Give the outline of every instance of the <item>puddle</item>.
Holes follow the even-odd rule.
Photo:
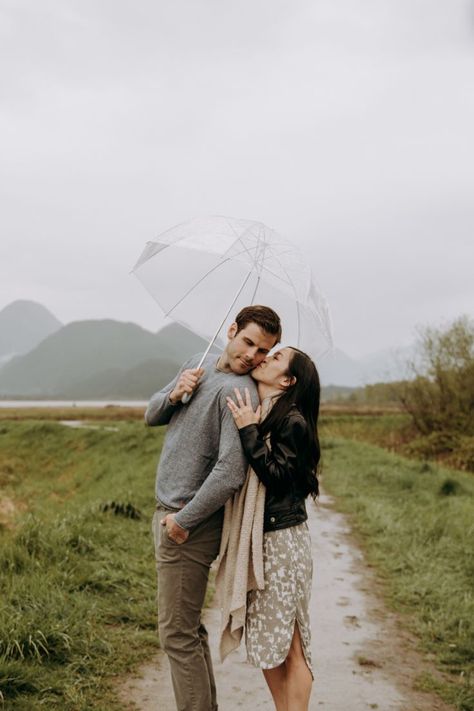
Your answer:
[[[75,428],[81,428],[98,430],[102,430],[118,432],[119,428],[113,426],[93,425],[80,420],[60,420],[59,424],[70,427]]]

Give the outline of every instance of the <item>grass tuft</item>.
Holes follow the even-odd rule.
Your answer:
[[[455,479],[451,478],[446,478],[439,488],[439,494],[442,496],[447,496],[458,495],[463,492],[463,488],[459,482]]]

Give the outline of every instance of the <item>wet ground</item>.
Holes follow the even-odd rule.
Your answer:
[[[87,423],[81,420],[60,420],[59,424],[73,428],[90,429],[98,430],[115,431],[115,432],[119,431],[119,427],[109,426],[105,426],[101,424],[94,425],[94,424]]]
[[[346,519],[334,509],[330,497],[323,495],[317,505],[309,505],[309,523],[313,544],[313,555],[315,570],[311,605],[313,658],[316,676],[310,706],[311,711],[366,711],[371,708],[386,711],[452,711],[452,707],[445,705],[434,696],[414,690],[415,680],[424,671],[429,669],[428,664],[416,650],[416,640],[402,630],[395,615],[386,610],[378,590],[378,583],[358,548],[351,539],[351,532]],[[271,711],[274,707],[260,671],[247,664],[243,647],[220,664],[217,652],[219,611],[214,607],[206,611],[205,620],[211,639],[220,711],[235,711],[246,709]],[[159,653],[132,676],[122,682],[119,688],[119,697],[132,708],[144,711],[175,711],[167,660],[164,654]]]

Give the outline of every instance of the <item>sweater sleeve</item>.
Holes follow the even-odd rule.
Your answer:
[[[156,426],[168,424],[173,414],[183,406],[181,402],[174,404],[170,401],[169,397],[175,386],[182,372],[186,369],[192,367],[196,359],[195,355],[184,363],[173,380],[152,396],[149,403],[144,416],[145,422],[149,426]]]
[[[175,516],[176,522],[183,528],[188,530],[193,528],[207,518],[224,505],[227,500],[243,485],[248,468],[248,463],[243,452],[238,431],[235,425],[233,417],[227,405],[226,396],[234,393],[232,388],[222,390],[219,397],[220,423],[220,435],[219,450],[217,460],[213,468],[190,502],[185,505]],[[258,402],[255,395],[255,404]]]
[[[284,494],[294,483],[298,475],[298,454],[307,444],[307,425],[303,418],[293,418],[284,421],[280,430],[271,437],[271,449],[260,435],[257,424],[248,425],[239,430],[240,437],[245,454],[250,464],[260,480],[270,492],[277,494]]]

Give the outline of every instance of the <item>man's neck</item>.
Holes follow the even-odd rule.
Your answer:
[[[231,370],[227,355],[224,351],[217,361],[216,365],[216,369],[222,372],[223,372],[227,373],[232,371]]]

